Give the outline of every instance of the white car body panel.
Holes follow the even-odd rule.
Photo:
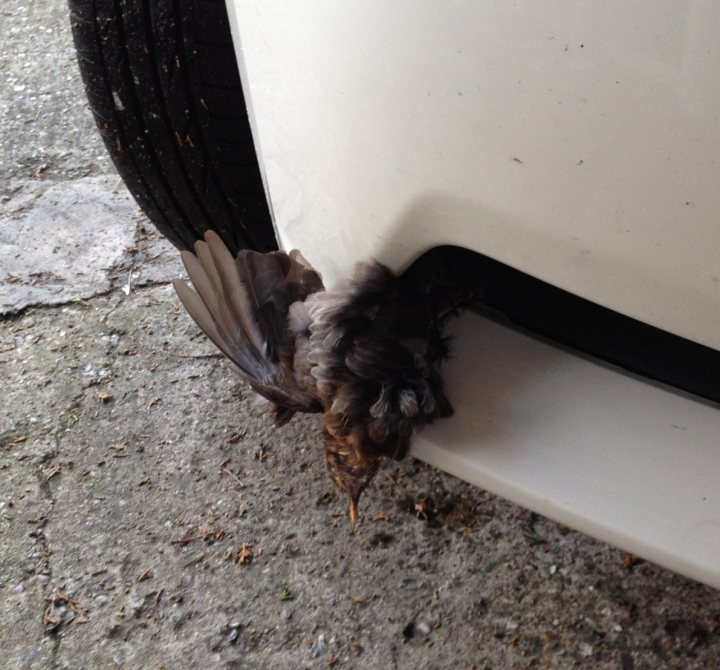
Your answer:
[[[231,22],[269,201],[282,247],[299,247],[331,285],[357,262],[372,257],[400,270],[426,249],[446,243],[470,248],[595,302],[715,349],[720,349],[720,166],[720,41],[720,5],[709,0],[659,4],[651,2],[423,2],[339,1],[265,3],[258,0],[228,0]],[[566,523],[720,587],[720,501],[713,488],[714,473],[720,473],[718,409],[605,368],[471,315],[458,328],[462,352],[445,374],[458,414],[420,437],[413,453],[437,466]]]
[[[419,436],[412,454],[455,475],[556,520],[720,589],[720,446],[720,412],[717,408],[591,361],[474,315],[467,315],[451,330],[456,334],[453,357],[447,366],[448,393],[457,413],[446,422],[433,425]]]

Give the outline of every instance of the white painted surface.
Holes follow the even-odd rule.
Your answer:
[[[228,0],[239,58],[277,230],[284,247],[299,247],[331,284],[357,261],[373,256],[398,269],[432,246],[449,242],[471,248],[553,284],[664,329],[720,349],[720,169],[719,4],[704,0],[671,3],[637,2],[471,2],[317,0],[313,3]],[[445,470],[584,531],[715,586],[720,586],[720,504],[716,493],[720,459],[720,411],[562,352],[470,315],[461,321],[460,352],[445,374],[458,414],[427,431],[414,447],[416,455]]]
[[[356,260],[372,256],[399,268],[424,249],[444,242],[467,246],[568,290],[683,336],[720,348],[720,164],[720,87],[716,84],[720,65],[720,3],[704,0],[668,3],[608,1],[432,2],[428,0],[326,0],[268,3],[261,0],[229,0],[274,215],[283,245],[299,247],[329,278],[336,279]]]
[[[720,411],[688,397],[587,360],[476,315],[466,314],[452,329],[456,334],[453,357],[443,372],[456,415],[425,430],[414,443],[412,454],[446,471],[547,516],[682,573],[720,588],[720,440]]]

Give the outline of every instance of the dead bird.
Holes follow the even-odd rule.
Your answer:
[[[358,263],[352,276],[337,288],[325,290],[321,277],[298,251],[261,253],[243,250],[234,258],[218,235],[210,231],[194,246],[195,253],[181,251],[182,259],[195,291],[178,279],[173,283],[180,300],[200,328],[229,359],[237,373],[259,394],[271,402],[271,412],[277,425],[286,424],[296,412],[322,412],[324,416],[324,455],[329,473],[338,489],[348,496],[350,520],[356,523],[359,497],[377,471],[382,458],[402,459],[408,452],[412,435],[434,420],[452,415],[452,408],[446,396],[439,368],[449,349],[442,331],[447,318],[479,293],[477,278],[442,262],[442,255],[426,266],[413,266],[399,277],[379,262]]]

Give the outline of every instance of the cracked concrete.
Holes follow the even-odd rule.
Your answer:
[[[0,583],[10,591],[7,614],[12,614],[5,630],[20,667],[55,668],[61,637],[53,633],[83,614],[83,607],[76,611],[54,577],[50,520],[56,501],[52,480],[62,472],[57,460],[67,436],[76,424],[86,390],[102,382],[110,370],[97,360],[86,361],[81,368],[69,362],[72,356],[65,353],[74,343],[78,326],[75,317],[90,308],[85,299],[116,293],[123,299],[142,287],[167,284],[169,278],[178,274],[181,267],[174,249],[151,228],[116,177],[89,177],[68,182],[26,182],[4,201],[0,223],[0,314],[5,314],[0,342],[0,368],[6,373],[4,397],[0,441],[3,456],[10,454],[19,467],[2,460],[0,470],[9,474],[0,504],[1,519],[8,527],[6,548],[15,550],[0,556]],[[68,319],[58,318],[32,306],[70,304],[79,312],[64,308],[62,313],[73,315]],[[17,379],[8,371],[10,360],[22,365]],[[102,319],[110,319],[119,303],[116,299],[106,310]],[[79,372],[80,385],[74,385],[62,375]],[[47,355],[40,369],[33,366],[40,350]],[[36,345],[52,341],[49,352]],[[117,336],[105,337],[110,347]]]
[[[127,291],[154,281],[167,281],[180,267],[170,245],[162,243],[139,211],[135,203],[117,177],[99,176],[58,183],[28,182],[21,184],[13,196],[7,198],[0,212],[0,314],[14,313],[32,305],[53,305],[96,296],[120,285]]]
[[[320,459],[318,417],[305,417],[278,431],[183,313],[167,284],[159,284],[54,307],[33,308],[4,320],[0,368],[5,379],[0,456],[2,484],[0,574],[0,626],[10,668],[322,667],[336,657],[335,667],[425,667],[594,667],[711,668],[720,647],[718,593],[646,563],[634,565],[617,550],[593,541],[411,460],[389,468],[366,498],[361,525],[352,533]],[[417,518],[415,503],[424,501],[428,518]]]
[[[0,8],[0,114],[9,125],[0,145],[2,180],[0,293],[5,314],[0,319],[0,638],[1,668],[322,668],[713,668],[720,653],[720,596],[718,592],[621,553],[411,460],[388,468],[365,498],[361,523],[353,533],[321,463],[318,417],[300,417],[278,431],[184,314],[166,281],[180,271],[176,253],[152,231],[100,156],[89,114],[82,109],[62,1],[29,5],[9,0]],[[15,87],[54,94],[18,100]],[[52,164],[36,175],[38,159]],[[22,123],[29,109],[35,121]]]

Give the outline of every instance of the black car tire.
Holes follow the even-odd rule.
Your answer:
[[[111,158],[134,197],[158,229],[180,248],[189,248],[208,228],[217,231],[233,251],[244,248],[266,251],[278,248],[252,138],[224,0],[69,0],[73,35],[89,103]]]

